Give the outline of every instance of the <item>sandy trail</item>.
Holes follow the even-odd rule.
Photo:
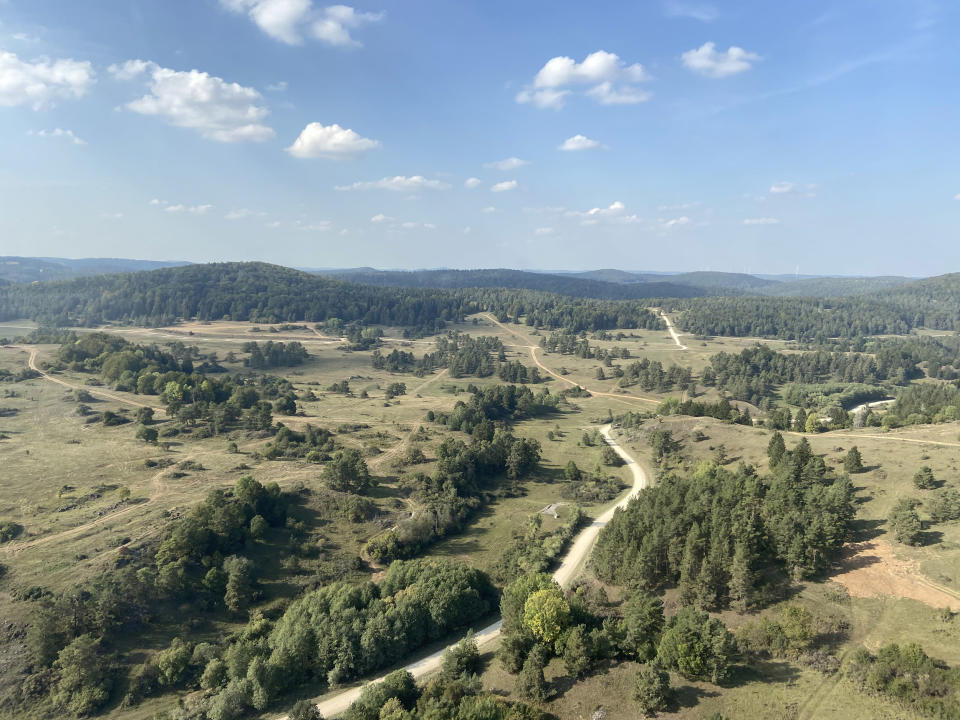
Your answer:
[[[682,344],[680,340],[680,336],[669,317],[661,309],[660,313],[661,317],[664,321],[671,336],[680,350],[688,350],[687,346]]]
[[[617,509],[625,507],[630,500],[650,485],[644,469],[610,436],[611,426],[607,424],[601,431],[608,445],[614,448],[630,469],[633,476],[633,485],[627,493],[589,525],[579,532],[552,576],[561,586],[568,587],[578,574],[592,549],[601,530],[612,518]],[[384,675],[321,701],[317,706],[322,716],[329,718],[345,712],[353,702],[357,700],[366,685],[383,681]],[[440,669],[445,648],[406,665],[403,669],[409,672],[416,678],[421,678]],[[476,644],[481,647],[500,636],[502,621],[498,620],[475,633]],[[279,720],[287,720],[286,715]]]

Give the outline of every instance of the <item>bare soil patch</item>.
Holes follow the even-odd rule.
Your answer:
[[[845,546],[843,558],[840,563],[840,571],[830,579],[845,587],[852,597],[875,597],[883,595],[914,599],[935,608],[960,608],[960,594],[931,581],[918,570],[915,563],[897,558],[890,544],[879,539],[860,543],[850,543]]]

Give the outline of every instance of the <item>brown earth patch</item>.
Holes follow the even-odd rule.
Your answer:
[[[831,579],[846,588],[850,595],[856,597],[875,597],[883,595],[914,599],[935,608],[960,608],[960,593],[932,582],[918,570],[915,563],[897,558],[890,544],[879,540],[860,543],[848,543],[845,547],[839,570]]]

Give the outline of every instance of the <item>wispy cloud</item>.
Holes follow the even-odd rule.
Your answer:
[[[75,145],[86,145],[87,143],[76,135],[74,132],[68,129],[56,128],[48,131],[43,129],[34,131],[28,131],[28,135],[39,137],[64,138]]]
[[[719,12],[717,8],[711,4],[703,3],[680,2],[679,0],[668,0],[664,6],[664,12],[667,17],[672,18],[685,18],[697,20],[701,22],[708,23],[712,22],[719,17]]]
[[[359,181],[350,185],[334,187],[339,191],[352,191],[385,190],[397,192],[414,192],[422,190],[446,190],[450,188],[450,184],[437,180],[428,179],[420,175],[407,177],[403,176],[386,177],[375,181]]]

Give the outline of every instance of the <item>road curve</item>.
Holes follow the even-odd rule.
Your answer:
[[[29,368],[37,373],[46,380],[74,390],[84,390],[95,396],[112,400],[135,407],[152,409],[155,413],[159,414],[166,415],[166,409],[161,407],[155,407],[134,401],[91,386],[84,386],[76,385],[54,377],[40,369],[36,364],[37,352],[36,348],[30,348],[14,345],[8,347],[26,350],[30,353],[28,361]]]
[[[552,576],[561,586],[568,587],[578,574],[594,545],[601,530],[612,518],[617,509],[622,508],[643,489],[649,487],[649,480],[644,470],[611,436],[611,425],[606,425],[601,430],[607,444],[613,448],[631,471],[633,478],[633,485],[627,493],[578,534]],[[366,685],[383,681],[385,675],[352,688],[319,702],[317,707],[323,717],[329,718],[345,712],[353,702],[357,700]],[[416,678],[421,678],[440,669],[445,648],[408,664],[404,668]],[[478,646],[482,646],[499,637],[503,621],[499,620],[478,631],[474,636]],[[278,720],[288,720],[286,715]]]

